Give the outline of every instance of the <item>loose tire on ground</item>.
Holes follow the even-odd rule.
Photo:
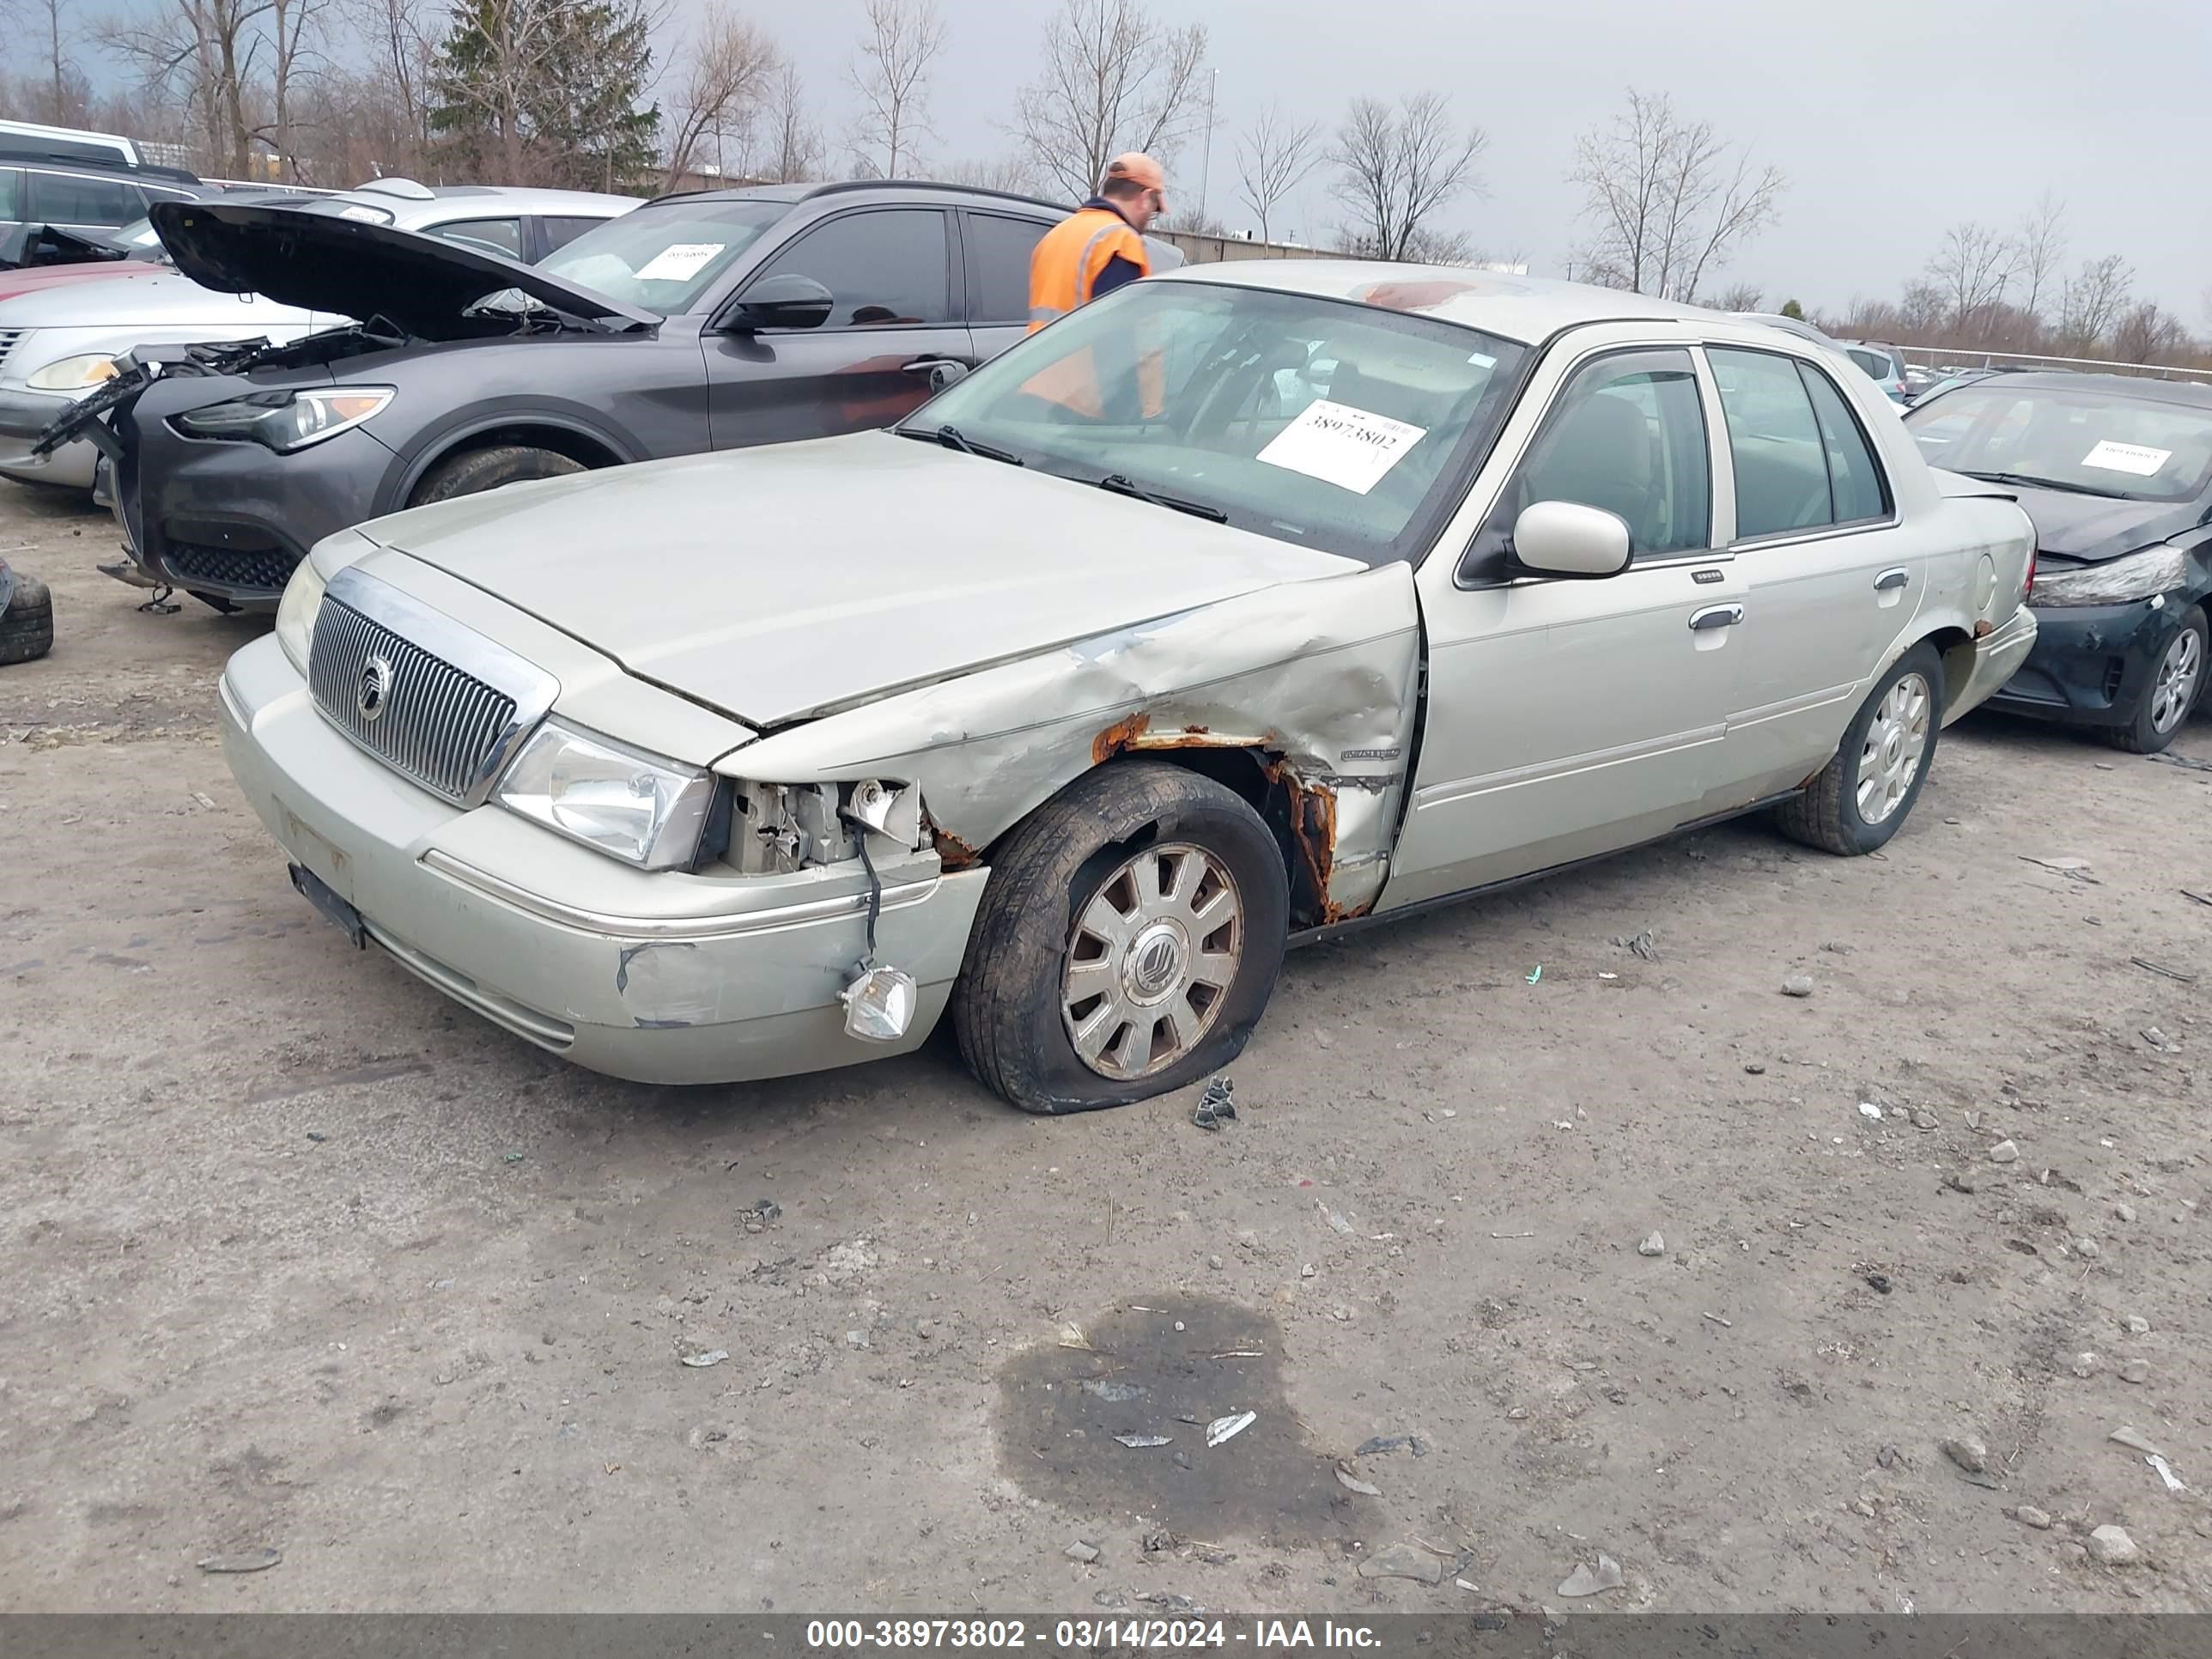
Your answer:
[[[1283,851],[1253,807],[1222,784],[1162,761],[1121,760],[1086,775],[1018,828],[994,856],[988,884],[951,1002],[961,1053],[977,1078],[1017,1108],[1051,1115],[1121,1105],[1183,1087],[1230,1064],[1242,1050],[1266,1006],[1279,970],[1287,934],[1289,898]],[[1218,896],[1225,890],[1237,918],[1235,965],[1225,988],[1188,985],[1178,1012],[1203,1006],[1190,1047],[1177,1058],[1172,1041],[1163,1044],[1160,1066],[1139,1076],[1106,1076],[1081,1057],[1071,1029],[1085,1003],[1073,1001],[1100,974],[1091,919],[1128,893],[1133,860],[1159,872],[1157,900],[1130,899],[1139,921],[1122,958],[1133,975],[1176,952],[1142,921],[1146,902],[1166,907],[1190,870],[1189,903],[1200,917],[1191,948],[1218,964],[1227,957]],[[1170,915],[1149,926],[1172,933],[1182,925]]]
[[[2110,745],[2139,756],[2161,752],[2181,733],[2194,708],[2203,701],[2208,678],[2208,645],[2212,645],[2203,608],[2194,605],[2182,616],[2180,626],[2164,650],[2141,695],[2131,719],[2123,726],[2100,728],[2099,734]]]
[[[25,662],[46,656],[54,641],[51,592],[45,583],[16,572],[14,593],[0,617],[0,665]]]
[[[486,491],[515,483],[564,476],[586,470],[582,463],[554,451],[533,446],[496,446],[468,451],[440,462],[423,479],[412,496],[411,505],[422,505]]]
[[[1936,750],[1946,696],[1942,662],[1933,645],[1924,641],[1906,653],[1875,686],[1847,729],[1834,757],[1804,792],[1774,810],[1777,824],[1790,838],[1840,856],[1856,856],[1878,850],[1899,830],[1924,786]],[[1918,739],[1918,756],[1909,781],[1887,810],[1870,818],[1861,808],[1862,784],[1881,775],[1886,756],[1869,739],[1879,720],[1886,720],[1893,692],[1916,677],[1925,695],[1924,725]]]

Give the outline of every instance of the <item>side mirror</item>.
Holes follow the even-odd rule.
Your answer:
[[[811,329],[828,322],[836,307],[832,292],[818,282],[794,272],[766,276],[749,288],[735,307],[734,325],[742,329],[781,328]]]
[[[932,394],[941,392],[963,380],[971,372],[968,365],[956,362],[947,361],[933,364],[929,371],[929,388]]]
[[[1610,577],[1628,568],[1632,542],[1626,522],[1611,512],[1571,501],[1541,501],[1526,507],[1515,521],[1511,551],[1516,562],[1534,571],[1565,576]]]

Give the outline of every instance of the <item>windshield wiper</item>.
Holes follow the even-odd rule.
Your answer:
[[[1970,471],[1964,474],[1983,481],[2028,488],[2046,489],[2109,499],[2132,500],[2122,491],[2106,489],[2086,484],[2017,473]]]
[[[1097,487],[1112,493],[1130,496],[1159,507],[1199,517],[1216,523],[1227,523],[1228,515],[1225,511],[1210,505],[1157,493],[1137,483],[1125,474],[1113,473],[1098,479]]]
[[[939,443],[945,447],[1018,466],[1027,465],[1022,458],[1008,451],[970,441],[948,422],[932,428],[895,428],[899,435]]]

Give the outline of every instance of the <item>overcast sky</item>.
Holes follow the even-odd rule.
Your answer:
[[[1525,252],[1534,270],[1558,275],[1577,246],[1579,196],[1564,179],[1577,134],[1609,117],[1628,85],[1658,92],[1790,175],[1779,222],[1740,254],[1726,274],[1814,307],[1840,308],[1856,295],[1888,297],[1924,265],[1947,225],[1966,219],[2011,226],[2051,187],[2068,203],[2069,270],[2085,257],[2118,251],[2137,269],[2139,295],[2160,300],[2199,333],[2212,326],[2203,296],[2211,285],[2212,0],[1559,0],[1500,6],[1462,0],[1152,0],[1162,21],[1206,24],[1219,88],[1206,204],[1235,229],[1251,222],[1236,196],[1235,135],[1268,100],[1334,125],[1351,96],[1440,90],[1489,135],[1482,196],[1454,204],[1448,216],[1486,250]],[[1042,26],[1054,0],[939,0],[951,34],[933,84],[932,157],[984,158],[1012,149],[1005,131],[1015,87],[1032,74]],[[862,0],[817,0],[803,7],[745,6],[785,42],[835,125],[849,101],[842,75],[860,24]],[[1277,222],[1313,237],[1339,217],[1318,177]],[[1195,142],[1173,160],[1173,184],[1195,201],[1203,169]]]

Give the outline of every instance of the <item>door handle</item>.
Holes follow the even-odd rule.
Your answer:
[[[1909,571],[1905,568],[1899,567],[1882,571],[1875,580],[1874,587],[1879,592],[1903,587],[1908,585],[1910,578]]]
[[[1731,627],[1743,621],[1744,609],[1741,604],[1729,604],[1704,608],[1693,613],[1689,620],[1688,626],[1693,632]]]
[[[973,365],[966,361],[957,358],[938,356],[918,358],[902,365],[902,371],[909,374],[927,374],[942,368],[969,369]]]

